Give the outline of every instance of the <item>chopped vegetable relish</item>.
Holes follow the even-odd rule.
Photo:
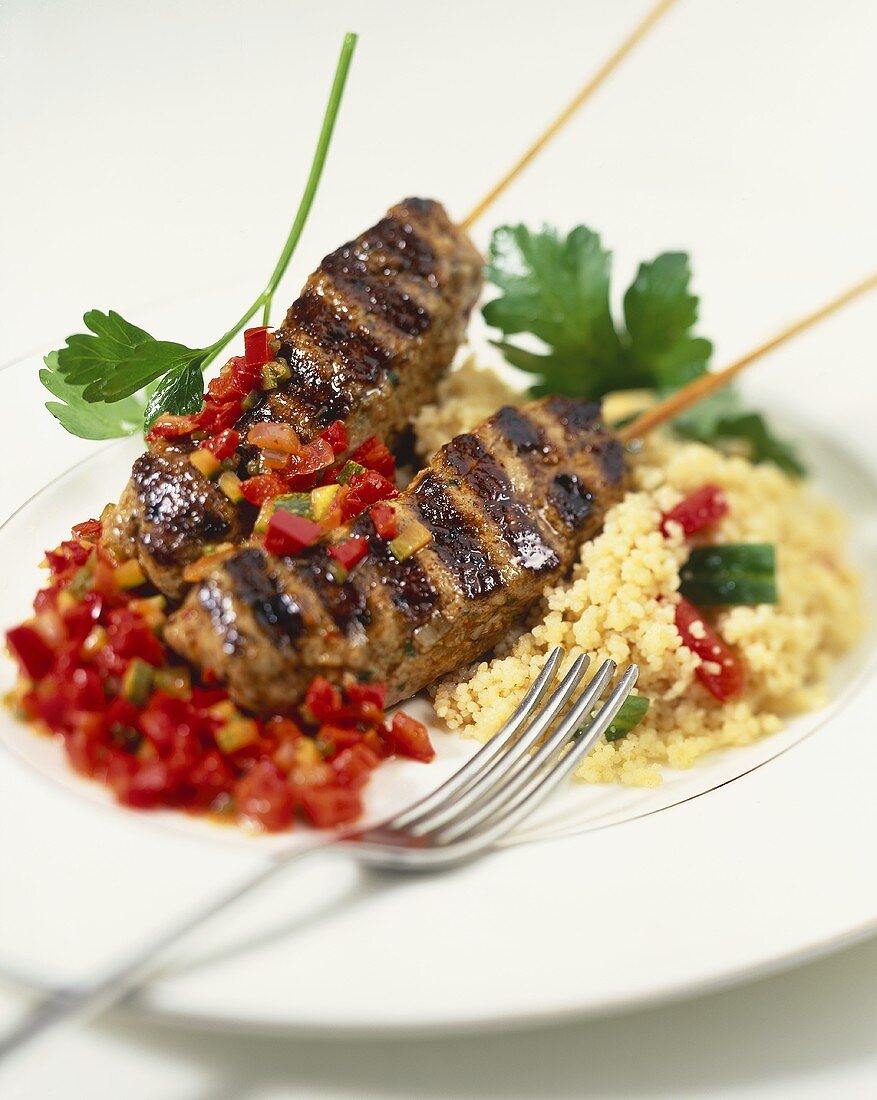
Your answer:
[[[254,717],[238,709],[218,683],[191,681],[189,670],[161,641],[166,614],[165,598],[149,588],[136,561],[117,562],[100,546],[101,522],[90,520],[73,528],[72,537],[45,555],[51,582],[35,596],[33,617],[7,633],[7,644],[22,674],[9,700],[21,718],[40,723],[61,737],[74,769],[109,786],[121,803],[144,809],[170,807],[238,819],[271,831],[289,828],[298,815],[317,827],[331,827],[356,820],[362,809],[360,793],[371,772],[392,755],[427,761],[435,755],[424,724],[398,711],[390,721],[384,711],[386,691],[382,684],[351,682],[342,690],[316,677],[294,714]],[[339,551],[339,567],[351,568],[362,549],[356,546]]]

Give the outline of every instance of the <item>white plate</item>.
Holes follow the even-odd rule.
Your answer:
[[[141,997],[141,1008],[207,1023],[330,1032],[447,1029],[616,1010],[729,982],[837,945],[877,925],[877,883],[871,869],[871,843],[877,834],[877,810],[871,793],[876,770],[874,632],[836,672],[834,705],[749,748],[716,754],[689,772],[669,773],[657,791],[571,785],[542,812],[507,851],[450,875],[402,882],[360,873],[336,860],[318,859],[295,870],[207,929],[172,969]],[[24,849],[4,827],[0,852],[5,873],[27,885],[0,914],[0,965],[35,984],[52,985],[88,975],[185,908],[190,898],[216,889],[278,846],[312,844],[311,833],[256,839],[170,813],[143,815],[115,808],[104,790],[71,774],[57,745],[34,735],[3,712],[1,719],[3,799],[0,823],[29,829]],[[37,583],[40,552],[118,492],[137,445],[113,444],[64,473],[13,515],[0,533],[0,621],[5,627],[25,614]],[[858,517],[853,532],[854,556],[866,575],[871,605],[877,588],[877,460],[872,446],[854,454],[808,428],[808,456],[821,484]],[[378,815],[434,784],[473,748],[470,743],[437,731],[438,760],[434,765],[394,764],[379,772],[369,794],[368,813]],[[37,401],[27,363],[15,374],[29,401]],[[41,439],[57,440],[45,414],[28,426]]]

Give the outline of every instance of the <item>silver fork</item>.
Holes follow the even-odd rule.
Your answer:
[[[546,737],[584,678],[590,660],[582,654],[550,692],[565,652],[556,646],[518,707],[500,730],[464,766],[430,794],[377,826],[345,833],[330,843],[279,855],[228,891],[164,933],[94,984],[56,991],[0,1041],[0,1058],[72,1018],[86,1019],[98,1014],[132,992],[157,967],[161,956],[189,933],[257,887],[298,857],[327,851],[345,855],[371,867],[400,872],[437,871],[455,866],[488,852],[504,836],[530,815],[583,759],[611,724],[636,682],[638,667],[631,664],[604,702],[600,703],[617,669],[613,661],[605,661],[553,731]]]

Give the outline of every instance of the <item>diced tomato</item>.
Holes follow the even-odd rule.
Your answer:
[[[274,831],[289,827],[293,821],[294,801],[290,786],[281,772],[273,761],[266,759],[255,764],[245,776],[236,783],[233,794],[238,814],[257,823],[267,830]]]
[[[377,436],[372,436],[365,440],[351,455],[351,459],[363,466],[380,474],[389,480],[395,477],[396,461],[381,439]]]
[[[236,450],[240,442],[240,433],[233,429],[225,429],[216,435],[210,437],[200,445],[209,451],[220,461],[230,458]]]
[[[8,630],[6,637],[7,644],[12,654],[17,660],[25,675],[31,679],[37,680],[48,674],[54,663],[54,652],[34,628],[24,625]]]
[[[675,623],[684,645],[698,655],[704,663],[696,669],[696,676],[708,691],[721,703],[739,695],[743,690],[745,679],[743,667],[736,655],[705,621],[700,610],[684,598],[680,598],[675,610]]]
[[[391,746],[396,753],[423,762],[429,762],[434,758],[435,750],[431,744],[426,726],[421,722],[402,712],[397,712],[394,716],[391,726],[386,731]]]
[[[333,759],[331,765],[339,784],[350,789],[357,790],[364,786],[370,774],[380,763],[380,757],[365,745],[360,743],[345,748]]]
[[[278,556],[291,556],[312,545],[320,538],[323,532],[318,524],[304,517],[282,510],[278,510],[271,516],[265,536],[265,547],[269,552]]]
[[[358,794],[354,790],[337,786],[303,788],[298,795],[303,812],[313,825],[319,828],[329,828],[354,821],[362,814],[362,804]]]
[[[350,685],[346,690],[347,698],[351,704],[369,703],[375,706],[379,711],[383,712],[386,703],[387,689],[385,684],[377,682],[359,682]]]
[[[323,677],[317,676],[312,681],[306,693],[305,704],[309,712],[319,723],[336,716],[342,707],[342,698],[339,690]]]
[[[336,456],[346,451],[349,446],[349,439],[345,424],[340,420],[336,420],[326,429],[320,434],[320,438],[324,439],[330,446]]]
[[[723,489],[713,484],[707,484],[685,498],[663,516],[661,528],[664,535],[669,535],[669,524],[673,523],[681,526],[685,536],[689,536],[727,515],[729,511],[728,501]]]
[[[384,540],[392,540],[398,536],[398,523],[395,511],[391,506],[384,504],[377,504],[370,510],[369,514],[378,536]]]
[[[241,486],[241,491],[245,499],[253,505],[260,506],[277,496],[287,491],[288,487],[287,482],[276,474],[260,474],[242,481]]]
[[[372,504],[398,496],[398,490],[385,478],[380,474],[374,471],[369,470],[364,473],[355,475],[350,479],[342,505],[342,509],[345,520],[355,517]]]
[[[245,358],[248,365],[253,366],[261,366],[270,362],[274,359],[274,354],[270,347],[271,330],[265,326],[245,329],[244,334]]]
[[[351,569],[365,558],[368,553],[368,544],[366,539],[352,537],[329,546],[328,553],[347,570]]]

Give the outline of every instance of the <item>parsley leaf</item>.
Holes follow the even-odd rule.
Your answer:
[[[503,293],[482,308],[486,323],[500,330],[504,339],[493,341],[511,365],[537,377],[530,389],[534,394],[559,393],[596,400],[613,391],[648,388],[664,396],[706,372],[713,349],[710,340],[695,334],[699,300],[691,291],[691,265],[685,252],[666,252],[641,265],[623,300],[623,324],[614,322],[610,304],[611,253],[604,249],[597,234],[580,225],[564,237],[547,225],[536,233],[521,225],[496,228],[492,237],[486,276]],[[686,411],[673,424],[679,434],[715,445],[732,438],[745,441],[754,462],[771,461],[790,474],[802,474],[804,469],[790,444],[774,436],[762,416],[745,408],[735,389],[726,389]],[[535,351],[507,338],[527,334],[537,338],[546,349]]]
[[[70,336],[57,354],[57,369],[69,384],[82,388],[84,400],[112,402],[127,398],[166,373],[193,367],[199,370],[210,349],[190,349],[181,344],[157,340],[113,311],[106,314],[93,309],[84,315],[83,320],[90,333]]]
[[[520,369],[541,375],[543,380],[533,388],[535,392],[552,392],[575,395],[583,391],[604,393],[600,381],[611,374],[619,358],[620,347],[609,307],[609,285],[611,254],[603,249],[598,235],[582,225],[576,228],[564,239],[550,226],[535,234],[523,225],[500,227],[492,236],[487,274],[505,294],[486,305],[483,311],[486,321],[507,335],[530,332],[550,347],[548,355],[538,355],[505,342],[499,345],[507,359]]]
[[[146,405],[144,417],[144,427],[148,430],[158,416],[167,413],[181,415],[198,413],[203,401],[202,389],[203,381],[200,367],[194,361],[174,368],[162,378],[153,391]]]
[[[705,371],[712,352],[712,343],[705,338],[692,336],[691,331],[697,321],[698,299],[689,290],[691,275],[689,259],[685,253],[662,253],[653,262],[641,264],[636,278],[624,296],[624,316],[629,342],[629,353],[646,385],[677,389]]]
[[[144,409],[144,403],[138,397],[131,397],[111,403],[86,401],[83,397],[81,388],[69,384],[58,371],[58,352],[53,352],[45,357],[45,367],[38,372],[40,380],[46,389],[60,400],[46,402],[46,408],[61,424],[69,432],[79,437],[94,440],[103,440],[133,434],[142,428]]]

